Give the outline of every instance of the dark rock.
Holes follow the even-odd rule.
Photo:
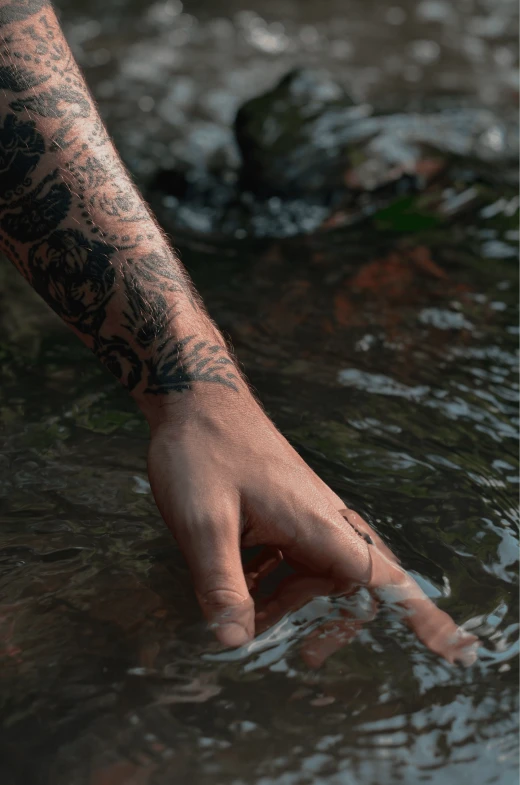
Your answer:
[[[275,88],[241,106],[235,121],[235,134],[243,159],[242,187],[263,196],[277,195],[287,197],[313,195],[322,199],[336,190],[344,188],[343,175],[347,162],[345,144],[343,139],[345,127],[358,115],[358,110],[342,86],[337,83],[325,72],[309,69],[297,69],[286,75]]]
[[[170,169],[159,169],[155,174],[149,186],[150,190],[155,191],[159,191],[173,196],[178,199],[184,199],[188,190],[188,179],[185,171]]]

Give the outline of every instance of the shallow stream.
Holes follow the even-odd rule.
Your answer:
[[[222,652],[202,624],[185,564],[155,509],[145,473],[146,429],[129,398],[2,260],[0,270],[0,785],[272,785],[515,784],[518,776],[518,637],[517,282],[518,198],[504,125],[516,97],[515,5],[508,2],[341,2],[206,2],[62,1],[64,26],[124,157],[170,231],[214,318],[230,338],[266,409],[301,454],[346,502],[367,518],[441,607],[482,639],[479,661],[467,669],[449,666],[421,645],[390,606],[365,623],[355,640],[315,670],[299,653],[304,635],[337,612],[327,600],[312,602],[240,652]],[[359,102],[376,102],[389,116],[466,108],[489,113],[479,144],[447,169],[450,179],[422,194],[385,193],[383,201],[336,206],[302,232],[310,208],[276,202],[259,207],[258,220],[216,231],[218,204],[182,206],[152,189],[156,169],[182,166],[202,178],[199,163],[215,159],[231,173],[239,165],[230,125],[242,101],[269,87],[290,68],[300,64],[327,66]],[[463,139],[475,132],[456,120]],[[363,597],[352,610],[363,618]]]

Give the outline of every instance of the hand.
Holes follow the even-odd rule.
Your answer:
[[[441,610],[421,591],[416,582],[402,570],[392,558],[402,577],[401,587],[396,591],[397,584],[378,588],[374,587],[372,579],[369,585],[371,596],[364,599],[356,613],[346,604],[340,602],[330,606],[330,611],[334,610],[335,618],[326,621],[306,635],[300,647],[300,654],[309,667],[318,668],[333,654],[350,643],[366,623],[374,619],[382,599],[392,600],[399,610],[404,611],[404,619],[424,644],[432,651],[442,656],[451,663],[458,661],[465,665],[470,665],[476,660],[479,641],[475,636],[457,627],[449,615]],[[293,614],[308,605],[312,613],[312,600],[335,594],[333,582],[328,578],[306,574],[301,571],[283,579],[271,596],[257,601],[256,632],[260,634],[273,627],[289,614]],[[265,576],[278,566],[283,557],[281,552],[266,547],[245,569],[250,591],[254,594]],[[370,533],[377,551],[371,551],[374,561],[379,560],[381,552],[377,543],[378,538],[366,523],[350,510],[343,510],[344,516],[355,516],[359,527]],[[352,583],[342,587],[341,598],[354,595],[360,588]]]
[[[164,415],[152,423],[148,465],[151,485],[159,510],[175,537],[190,567],[197,597],[204,614],[221,642],[228,646],[240,646],[253,638],[255,630],[255,611],[241,561],[240,548],[256,545],[274,546],[286,560],[325,581],[328,593],[338,593],[353,584],[369,586],[377,600],[390,598],[407,609],[407,622],[427,645],[453,662],[476,638],[459,634],[455,623],[426,597],[412,578],[398,565],[397,560],[367,523],[351,511],[344,511],[344,503],[306,464],[273,425],[250,394],[241,393],[239,398],[203,392],[164,410]]]

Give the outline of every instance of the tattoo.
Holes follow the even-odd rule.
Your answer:
[[[25,68],[11,65],[0,66],[0,89],[7,90],[13,92],[21,92],[40,85],[49,79],[49,75],[37,75],[33,72]]]
[[[76,180],[79,196],[86,201],[91,209],[98,208],[105,214],[126,223],[135,223],[143,220],[148,217],[145,205],[129,185],[123,190],[117,183],[118,177],[121,178],[121,171],[114,171],[113,158],[107,156],[108,160],[101,160],[90,154],[85,160],[80,163],[75,159],[67,163],[66,167]],[[108,183],[117,192],[114,194],[99,190]]]
[[[122,313],[126,320],[124,325],[132,334],[139,345],[144,348],[151,346],[163,332],[170,320],[174,318],[175,313],[168,314],[168,305],[164,297],[158,293],[153,299],[149,297],[147,292],[137,278],[125,272],[124,276],[125,284],[125,295],[129,308]]]
[[[110,138],[104,126],[100,120],[96,120],[90,131],[88,139],[89,144],[93,147],[102,147],[110,143]]]
[[[53,137],[53,146],[62,149],[71,145],[76,139],[67,140],[66,137],[78,118],[85,118],[90,115],[91,103],[85,94],[69,86],[60,86],[60,88],[53,87],[46,92],[42,92],[18,99],[10,103],[10,107],[14,112],[29,111],[46,118],[66,118]]]
[[[95,346],[95,351],[100,360],[104,363],[108,370],[131,392],[141,380],[143,363],[131,346],[124,338],[117,336],[108,339],[100,336]]]
[[[42,34],[32,25],[23,28],[20,42],[25,44],[20,51],[13,51],[12,55],[16,58],[22,58],[26,62],[33,62],[37,65],[41,64],[42,58],[48,57],[44,64],[65,79],[66,84],[73,84],[80,90],[84,90],[85,86],[69,48],[63,43],[55,40],[55,31],[44,14],[39,21],[43,28]],[[35,43],[33,54],[29,54],[27,44],[28,37]],[[11,38],[11,43],[15,42]]]
[[[19,21],[22,21],[35,14],[49,6],[48,0],[14,0],[13,2],[0,8],[0,27]]]
[[[107,132],[96,113],[84,81],[65,42],[47,0],[0,0],[0,28],[13,26],[0,34],[0,91],[0,138],[0,240],[9,257],[58,315],[84,338],[102,362],[131,391],[139,384],[146,393],[156,395],[187,391],[196,382],[219,384],[237,391],[239,376],[225,346],[192,335],[179,339],[174,328],[181,300],[193,303],[190,286],[181,265],[159,240],[159,250],[150,251],[159,236],[152,219],[111,146]]]
[[[107,215],[120,220],[125,223],[135,223],[146,219],[147,215],[146,208],[138,198],[129,190],[126,193],[122,191],[115,196],[103,194],[98,197],[92,197],[90,203],[92,207],[97,206]]]
[[[144,392],[155,394],[167,394],[173,391],[180,392],[191,389],[193,382],[200,381],[218,383],[234,390],[238,389],[235,383],[238,379],[237,374],[230,369],[234,367],[232,360],[227,356],[224,348],[220,345],[212,345],[205,341],[200,341],[193,344],[194,336],[190,336],[179,341],[168,339],[158,346],[153,358],[146,361],[148,372],[148,385]]]
[[[58,227],[62,220],[67,216],[71,202],[71,194],[65,183],[56,183],[50,186],[49,190],[39,199],[39,193],[45,185],[45,181],[36,189],[13,204],[9,204],[9,210],[0,216],[0,228],[13,238],[22,242],[31,242],[42,238]],[[55,173],[50,177],[56,177]],[[18,212],[13,212],[14,208]]]
[[[105,319],[107,305],[114,293],[115,271],[109,260],[116,249],[101,242],[88,240],[79,230],[67,229],[54,231],[50,236],[33,247],[30,252],[28,265],[33,287],[48,303],[62,319],[82,333],[96,338]]]
[[[137,260],[127,259],[128,266],[123,275],[125,283],[125,294],[129,308],[122,313],[126,319],[126,327],[131,331],[139,345],[143,347],[151,346],[156,340],[165,336],[169,325],[179,313],[164,297],[164,293],[177,293],[185,291],[186,287],[182,276],[176,272],[173,266],[173,259],[153,251]]]
[[[34,121],[19,121],[14,115],[8,114],[0,131],[0,198],[7,200],[22,193],[31,183],[30,177],[45,151],[45,145],[42,135],[36,130]]]
[[[29,242],[42,238],[58,227],[61,221],[67,216],[71,202],[71,195],[65,183],[55,183],[42,193],[51,181],[58,179],[58,170],[45,176],[41,182],[31,191],[26,190],[33,184],[30,176],[45,153],[45,144],[42,136],[36,131],[34,121],[21,122],[12,114],[8,114],[0,131],[0,197],[7,201],[0,209],[0,228],[12,238],[21,242]]]
[[[67,163],[66,168],[75,178],[82,193],[87,189],[97,189],[104,185],[109,180],[110,176],[109,165],[104,165],[98,158],[89,155],[85,160],[80,163],[75,159]]]
[[[183,276],[175,270],[173,260],[171,256],[163,255],[157,252],[152,252],[140,258],[135,264],[136,273],[151,286],[162,291],[177,292],[182,291],[185,287],[185,281]]]

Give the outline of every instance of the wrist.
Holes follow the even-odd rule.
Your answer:
[[[132,394],[141,412],[147,421],[152,432],[164,426],[174,426],[179,429],[183,428],[195,421],[199,424],[205,420],[211,421],[224,420],[228,417],[229,413],[237,408],[244,409],[250,404],[258,406],[244,379],[240,378],[235,390],[220,385],[201,382],[194,382],[190,388],[178,393],[173,393],[165,395]]]
[[[252,397],[247,383],[240,371],[223,338],[211,324],[212,329],[202,334],[191,331],[183,338],[169,338],[156,344],[143,361],[143,372],[141,382],[130,392],[152,429],[164,423],[180,425],[192,418],[209,413],[213,416],[219,411],[225,411]]]

